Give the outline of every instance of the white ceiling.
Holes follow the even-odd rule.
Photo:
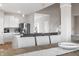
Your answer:
[[[39,10],[47,7],[55,3],[2,3],[2,6],[0,8],[1,9],[4,11],[12,13],[17,13],[17,11],[21,11],[21,14],[29,14]]]

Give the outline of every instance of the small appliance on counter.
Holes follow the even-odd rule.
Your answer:
[[[10,33],[9,28],[4,28],[4,33],[9,33],[9,31]]]
[[[15,33],[15,34],[19,33],[19,28],[17,27],[18,28],[12,27],[6,27],[8,28],[4,28],[4,33]]]

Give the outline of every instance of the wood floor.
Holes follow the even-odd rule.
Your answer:
[[[3,44],[0,44],[0,49],[4,49],[4,50],[8,49],[12,49],[12,43],[11,42],[7,42]]]
[[[12,47],[12,43],[10,42],[5,43],[4,45],[0,45],[0,56],[13,56],[18,54],[29,53],[29,52],[41,50],[46,49],[57,47],[57,44],[45,45],[36,46],[32,47],[23,48],[13,49]],[[79,56],[79,51],[75,51],[73,52],[68,53],[61,55],[58,56]]]
[[[11,56],[19,54],[28,53],[29,52],[41,50],[46,49],[57,47],[57,44],[45,45],[36,46],[32,47],[21,48],[15,49],[12,48],[12,43],[10,42],[5,43],[4,45],[0,45],[0,55],[3,56]]]

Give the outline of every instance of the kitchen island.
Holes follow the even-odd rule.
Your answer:
[[[61,38],[60,33],[56,32],[52,33],[41,33],[27,34],[23,34],[20,36],[16,36],[16,39],[13,40],[13,48],[21,48],[35,46],[44,45],[48,44],[52,45],[50,44],[55,43],[62,41],[60,40],[60,36]]]

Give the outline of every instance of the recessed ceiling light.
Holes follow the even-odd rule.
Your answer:
[[[24,17],[26,15],[23,14],[22,16]]]
[[[21,11],[16,11],[19,13],[21,13]]]
[[[2,7],[2,4],[0,4],[0,7]]]

